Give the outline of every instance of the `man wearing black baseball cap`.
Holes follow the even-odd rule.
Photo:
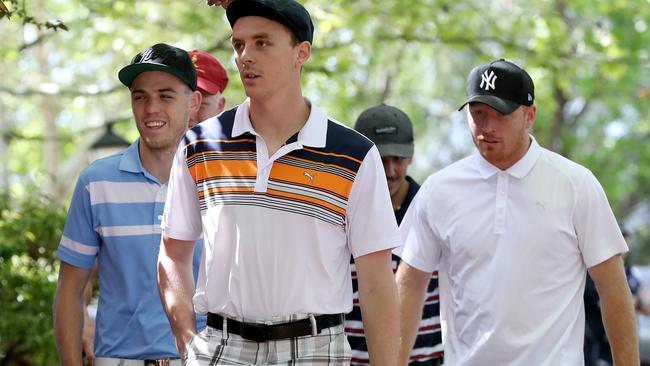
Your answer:
[[[372,365],[396,366],[399,331],[396,287],[391,268],[391,249],[401,245],[379,153],[369,140],[330,118],[301,93],[301,69],[311,56],[314,27],[308,11],[294,0],[234,0],[227,5],[226,14],[232,29],[232,43],[237,67],[248,98],[236,108],[223,112],[214,123],[201,123],[186,134],[171,173],[171,186],[163,222],[164,237],[159,260],[159,282],[178,344],[188,364],[348,365],[352,354],[344,332],[343,317],[352,307],[350,256],[354,256],[359,282],[360,301]],[[193,243],[202,233],[207,247],[194,301],[196,312],[208,314],[208,328],[197,335],[192,323],[192,283],[187,259]]]
[[[119,70],[118,79],[130,89],[132,110],[140,138],[124,151],[94,162],[81,173],[73,196],[58,253],[61,263],[54,307],[54,326],[61,365],[82,365],[82,352],[83,294],[93,264],[97,258],[99,277],[99,302],[95,335],[94,366],[133,365],[182,365],[173,335],[161,303],[156,281],[157,270],[156,263],[160,246],[160,225],[172,161],[182,135],[187,129],[190,114],[197,112],[201,103],[201,96],[197,89],[196,72],[187,51],[165,44],[156,44],[137,54],[130,64]],[[190,257],[190,265],[194,261],[194,273],[198,273],[198,261],[203,247],[197,244],[197,250]]]
[[[364,110],[358,117],[354,128],[372,141],[378,147],[387,181],[395,218],[399,226],[420,186],[414,179],[407,175],[407,170],[412,161],[414,153],[414,141],[413,126],[410,118],[405,112],[393,106],[382,103]],[[426,293],[427,301],[421,310],[422,315],[415,345],[410,351],[409,360],[409,366],[436,366],[442,364],[443,352],[439,316],[438,289],[438,278],[437,271],[433,271]],[[346,316],[346,330],[353,354],[351,365],[357,366],[370,365],[364,331],[362,316],[357,302],[354,302],[353,311]],[[353,268],[352,276],[354,296],[358,294],[358,286],[356,272]],[[400,262],[399,250],[395,250],[392,256],[394,270]]]
[[[478,153],[457,162],[435,173],[424,183],[406,215],[401,230],[405,245],[397,275],[402,317],[401,360],[412,344],[418,320],[417,314],[429,274],[434,268],[439,270],[440,282],[441,319],[445,324],[445,364],[457,365],[583,365],[584,317],[583,294],[587,270],[595,282],[602,302],[604,321],[616,365],[639,365],[639,358],[634,311],[621,257],[628,249],[601,185],[588,169],[540,146],[530,133],[536,114],[533,81],[526,71],[509,61],[497,60],[473,68],[469,76],[466,101],[468,122]]]

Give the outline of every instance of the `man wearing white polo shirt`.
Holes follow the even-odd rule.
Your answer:
[[[226,14],[232,28],[232,43],[237,67],[248,98],[236,108],[223,112],[217,120],[202,123],[187,132],[176,154],[171,174],[169,192],[162,226],[164,231],[159,260],[159,286],[178,345],[187,365],[349,365],[351,353],[344,331],[343,315],[352,309],[350,254],[356,261],[361,305],[371,361],[374,366],[394,366],[397,360],[398,316],[396,288],[391,268],[391,250],[401,242],[392,210],[385,175],[377,148],[359,133],[331,119],[301,93],[301,70],[311,55],[314,26],[307,10],[295,0],[234,0],[227,6]],[[190,260],[194,240],[202,234],[205,242],[204,255],[193,305]],[[192,319],[195,306],[196,312],[209,314],[206,330],[197,334]]]
[[[474,68],[469,76],[466,106],[469,125],[478,153],[461,160],[430,176],[423,185],[410,207],[400,229],[406,243],[397,277],[400,296],[402,336],[401,361],[405,360],[407,350],[412,346],[426,284],[433,269],[439,268],[441,311],[446,365],[583,365],[584,310],[582,297],[587,270],[593,278],[602,301],[604,323],[610,340],[616,365],[639,365],[639,359],[634,312],[621,256],[628,250],[601,186],[589,170],[540,146],[530,134],[536,115],[533,81],[525,70],[506,60],[497,60]]]

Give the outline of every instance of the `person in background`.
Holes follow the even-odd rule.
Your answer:
[[[600,300],[596,286],[590,275],[587,276],[584,295],[585,313],[585,340],[584,349],[586,366],[600,366],[613,365],[612,353],[603,322],[602,314],[600,304]],[[627,253],[623,255],[626,276],[628,285],[630,289],[635,307],[639,311],[641,310],[638,295],[640,287],[640,282],[633,274],[627,262]],[[629,243],[629,232],[621,226],[621,230],[626,243]]]
[[[218,59],[206,52],[198,50],[193,50],[188,52],[195,67],[197,74],[197,89],[201,92],[202,98],[201,106],[198,112],[190,116],[189,125],[190,128],[203,121],[216,116],[224,110],[226,101],[223,93],[228,84],[228,77],[227,72]]]
[[[639,353],[634,309],[621,256],[628,249],[601,185],[588,169],[540,146],[530,133],[536,117],[533,81],[527,72],[513,63],[501,59],[477,66],[470,72],[467,89],[468,97],[461,107],[467,106],[468,126],[478,152],[431,175],[425,182],[411,204],[400,229],[405,245],[397,277],[399,291],[402,333],[401,364],[405,364],[416,333],[426,286],[432,270],[439,269],[441,310],[446,363],[452,365],[583,365],[584,319],[583,295],[587,271],[591,275],[600,296],[604,322],[616,365],[639,365]]]
[[[383,104],[366,109],[359,115],[354,128],[372,141],[378,148],[382,161],[396,221],[399,225],[410,204],[421,186],[407,174],[407,170],[412,161],[414,153],[413,124],[406,113],[395,107]],[[414,347],[409,354],[409,366],[437,366],[442,364],[443,352],[439,316],[438,271],[433,271],[427,288],[425,301]],[[361,314],[358,301],[358,286],[354,262],[352,262],[353,309],[346,317],[346,331],[352,350],[352,365],[368,365],[370,361],[368,355]],[[397,269],[400,259],[398,255],[392,254],[393,272]]]
[[[173,157],[181,137],[187,129],[190,115],[198,113],[202,96],[197,90],[196,72],[187,51],[161,43],[145,49],[135,56],[130,64],[120,70],[117,77],[130,90],[132,110],[140,138],[124,151],[94,162],[80,174],[73,196],[58,253],[61,263],[53,310],[55,335],[61,365],[82,365],[82,335],[84,312],[84,294],[93,264],[97,258],[99,277],[99,294],[94,345],[94,366],[141,365],[181,365],[169,323],[163,309],[156,282],[156,266],[161,234],[160,227]],[[197,264],[203,247],[200,242],[191,257]]]
[[[226,15],[232,29],[231,39],[237,68],[248,98],[238,106],[219,115],[215,121],[201,123],[188,131],[179,147],[171,172],[170,187],[162,226],[163,232],[158,271],[160,291],[181,353],[187,365],[263,364],[268,365],[349,365],[350,348],[344,333],[343,316],[353,308],[349,259],[354,255],[359,281],[359,292],[372,363],[376,366],[396,365],[399,331],[396,285],[391,269],[391,250],[401,244],[378,151],[370,141],[355,131],[333,120],[302,94],[301,78],[303,66],[311,56],[314,27],[308,11],[294,0],[234,0],[227,6]],[[202,234],[206,244],[194,301],[189,262],[194,241]],[[208,327],[198,334],[191,319],[195,311],[208,315]]]

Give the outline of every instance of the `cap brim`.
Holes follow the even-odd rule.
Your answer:
[[[410,144],[379,144],[381,145],[376,145],[379,151],[381,157],[390,156],[394,156],[398,157],[407,158],[412,157],[414,153],[414,146]]]
[[[508,115],[517,109],[521,104],[495,96],[491,95],[477,95],[470,98],[461,105],[458,110],[462,110],[467,104],[472,103],[481,103],[486,104],[499,112],[504,115]]]
[[[141,63],[137,64],[133,64],[126,66],[119,71],[118,75],[118,79],[126,86],[130,88],[131,84],[137,76],[143,72],[150,71],[162,71],[170,74],[175,76],[185,84],[193,90],[192,86],[180,74],[173,69],[165,65],[153,63]]]
[[[205,92],[210,95],[214,95],[223,91],[221,89],[216,83],[214,83],[206,79],[200,77],[198,78],[197,79],[197,87]]]

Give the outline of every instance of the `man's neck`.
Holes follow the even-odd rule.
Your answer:
[[[303,98],[299,89],[298,93],[262,100],[255,100],[251,98],[249,107],[250,119],[253,126],[256,132],[261,135],[267,145],[269,152],[269,156],[273,155],[286,141],[303,127],[309,117],[311,107],[307,100]]]
[[[399,189],[396,193],[395,195],[391,196],[391,200],[394,211],[400,209],[405,200],[407,196],[410,185],[410,182],[405,178]]]
[[[139,152],[141,161],[144,169],[157,178],[160,183],[164,184],[169,180],[169,176],[173,160],[176,150],[174,149],[157,149],[153,150],[146,147],[141,141],[139,145]]]

